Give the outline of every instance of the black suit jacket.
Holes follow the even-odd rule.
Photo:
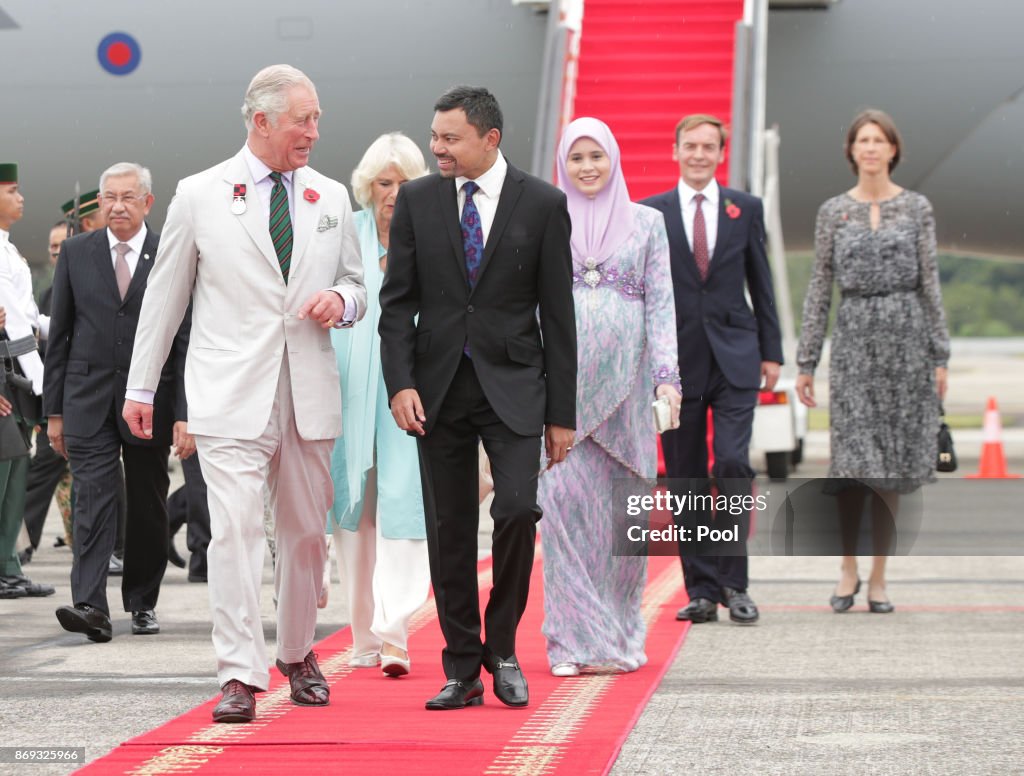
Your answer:
[[[719,205],[717,237],[706,280],[702,283],[686,234],[682,218],[678,187],[643,200],[643,204],[656,208],[664,214],[669,243],[676,308],[679,360],[684,396],[697,397],[706,388],[712,355],[731,386],[742,389],[754,389],[760,386],[760,365],[762,361],[783,362],[781,339],[770,270],[765,248],[763,209],[760,199],[740,191],[722,188]],[[727,213],[726,200],[740,209],[735,219]],[[752,311],[744,293],[745,288],[749,289]]]
[[[575,429],[577,359],[569,217],[563,192],[509,165],[474,290],[468,288],[455,181],[435,174],[406,183],[400,189],[390,230],[387,271],[382,287],[380,324],[382,365],[389,397],[406,388],[418,389],[430,431],[468,341],[477,377],[492,408],[511,430],[525,436],[540,435],[546,423]]]
[[[122,440],[136,445],[170,445],[172,437],[173,422],[187,419],[187,406],[182,386],[188,333],[186,328],[180,329],[175,345],[164,367],[154,402],[153,439],[145,440],[132,436],[121,416],[135,335],[147,281],[157,250],[159,236],[149,229],[125,299],[121,300],[113,267],[107,231],[103,229],[70,238],[63,243],[54,274],[51,318],[44,373],[44,415],[62,415],[66,435],[86,437],[94,435],[114,411]]]

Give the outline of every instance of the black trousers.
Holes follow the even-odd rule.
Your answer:
[[[501,421],[486,399],[469,358],[464,355],[430,433],[418,440],[431,575],[441,629],[447,643],[441,658],[446,677],[466,681],[477,678],[485,654],[509,658],[515,651],[517,626],[526,606],[534,555],[537,522],[543,514],[536,501],[540,461],[540,437],[517,435]],[[478,452],[480,440],[489,458],[494,482],[493,521],[493,585],[483,619],[487,641],[482,641],[477,572],[477,537],[479,525]]]
[[[64,436],[75,484],[73,564],[71,574],[73,604],[89,604],[109,614],[106,592],[108,563],[116,542],[119,492],[123,484],[127,500],[122,601],[125,612],[155,608],[168,557],[168,522],[166,506],[169,478],[167,470],[168,446],[143,446],[125,442],[120,435],[112,410],[108,419],[93,437]],[[121,474],[121,459],[124,463],[124,478]]]
[[[695,493],[709,493],[711,489],[708,467],[707,434],[707,409],[712,408],[713,430],[714,470],[710,473],[721,493],[732,498],[750,495],[754,471],[749,464],[749,449],[754,411],[757,401],[758,389],[738,389],[729,384],[716,362],[712,364],[705,392],[696,396],[685,396],[681,407],[680,428],[661,435],[667,477],[687,480],[689,489]],[[749,512],[742,515],[719,514],[716,522],[730,526],[738,523],[743,546],[730,545],[731,555],[695,555],[692,543],[680,543],[680,552],[687,592],[691,599],[702,598],[724,603],[723,586],[745,591],[748,585],[748,561],[745,551],[745,541],[749,528]],[[688,526],[710,523],[711,515],[708,511],[696,511],[682,516],[679,522]]]
[[[188,574],[190,579],[205,579],[207,575],[207,548],[211,539],[210,516],[207,498],[207,487],[203,476],[198,454],[194,454],[181,462],[185,481],[183,485],[168,497],[169,535],[173,537],[182,525],[186,525],[186,545],[190,553]]]
[[[47,514],[56,488],[68,467],[68,462],[51,448],[44,424],[36,435],[36,451],[29,464],[26,488],[24,519],[28,535],[33,549],[38,549]]]

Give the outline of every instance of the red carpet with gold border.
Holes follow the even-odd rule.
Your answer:
[[[490,675],[484,674],[484,706],[448,712],[427,712],[422,704],[444,684],[439,658],[443,643],[432,598],[416,614],[411,625],[412,674],[397,680],[384,678],[377,669],[350,669],[351,635],[346,627],[317,644],[318,661],[332,689],[329,708],[303,708],[290,703],[288,682],[274,670],[271,688],[257,697],[257,721],[249,724],[213,724],[210,715],[218,697],[150,732],[129,741],[78,772],[89,774],[277,774],[294,770],[324,774],[437,773],[445,776],[523,774],[604,774],[609,770],[625,739],[682,644],[688,625],[674,621],[674,612],[685,597],[678,558],[651,557],[642,611],[648,625],[648,664],[635,673],[596,673],[561,680],[550,675],[540,628],[543,615],[540,557],[534,570],[530,602],[519,629],[518,658],[530,685],[531,704],[522,710],[505,707],[491,694]],[[490,561],[483,561],[479,570],[481,597],[485,602],[491,579]]]

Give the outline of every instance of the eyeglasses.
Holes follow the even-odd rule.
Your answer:
[[[114,204],[121,203],[127,206],[131,206],[138,202],[140,203],[145,200],[145,196],[134,194],[116,195],[112,193],[102,193],[101,198],[105,204]]]

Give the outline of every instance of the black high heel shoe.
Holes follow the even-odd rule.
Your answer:
[[[856,594],[860,591],[861,585],[861,581],[859,578],[852,594],[840,596],[833,593],[830,599],[830,605],[835,613],[842,613],[848,611],[853,605]]]
[[[886,596],[886,600],[880,601],[868,599],[868,608],[871,613],[889,613],[893,612],[895,607]],[[869,596],[870,594],[870,585],[869,587]]]

